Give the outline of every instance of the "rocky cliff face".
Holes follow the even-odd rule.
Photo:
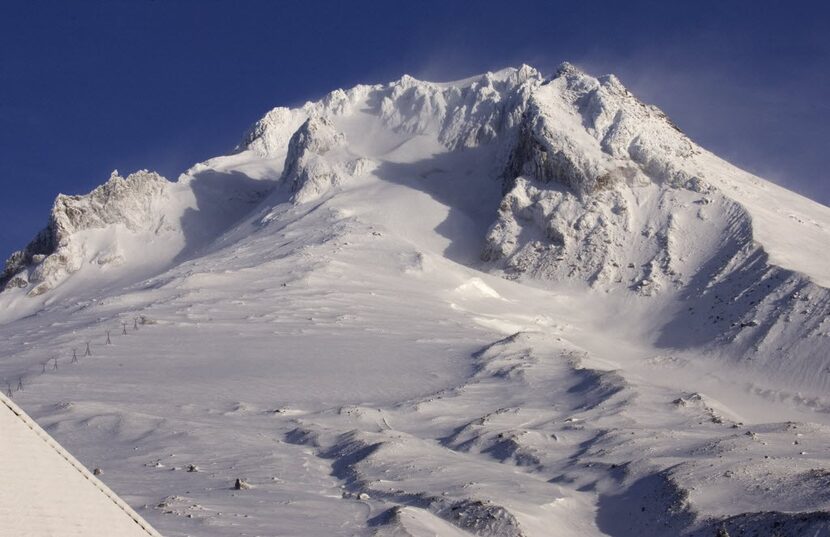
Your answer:
[[[724,342],[739,345],[741,359],[774,362],[788,352],[811,358],[822,347],[815,342],[825,337],[830,293],[803,274],[772,265],[762,243],[757,242],[751,215],[740,201],[717,184],[722,171],[659,110],[641,103],[613,76],[595,79],[565,64],[554,78],[541,85],[529,99],[502,177],[505,193],[495,222],[488,232],[482,258],[504,269],[506,277],[580,281],[602,291],[683,297],[684,319],[661,328],[660,341],[667,345],[679,344],[716,345]],[[792,322],[797,311],[815,313],[808,322]]]
[[[339,185],[347,173],[341,164],[333,159],[327,159],[322,156],[345,144],[345,138],[325,116],[307,119],[292,136],[288,144],[288,149],[281,181],[290,191],[297,202],[308,200]]]
[[[84,245],[77,240],[77,235],[86,230],[103,229],[109,226],[120,225],[131,231],[148,230],[160,231],[166,225],[159,206],[167,194],[170,183],[158,174],[146,171],[140,171],[123,178],[114,170],[109,180],[86,195],[76,196],[58,195],[51,211],[48,225],[23,250],[16,252],[7,260],[0,284],[12,287],[29,288],[28,294],[34,296],[44,293],[65,276],[77,271],[86,259]],[[111,250],[95,259],[100,264],[119,263],[124,260],[118,251]]]
[[[497,220],[490,232],[483,257],[489,261],[506,260],[511,272],[535,271],[558,277],[575,277],[593,282],[616,277],[614,268],[646,259],[615,259],[613,251],[634,240],[656,244],[659,248],[651,257],[669,258],[668,237],[672,225],[668,214],[656,214],[635,229],[639,215],[632,213],[635,193],[642,199],[642,193],[664,198],[670,189],[687,189],[701,194],[709,190],[691,159],[699,150],[658,111],[639,102],[612,76],[596,80],[566,64],[560,68],[556,76],[533,93],[528,102],[502,176],[505,194]],[[531,246],[539,255],[520,250],[519,233],[533,227],[542,242]]]
[[[277,154],[284,150],[291,136],[307,119],[307,115],[304,110],[291,109],[283,107],[277,107],[268,112],[265,116],[255,123],[244,136],[242,142],[237,146],[237,151],[250,150],[264,158]]]

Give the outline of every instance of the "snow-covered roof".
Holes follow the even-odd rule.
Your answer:
[[[5,535],[21,537],[85,537],[106,536],[133,537],[161,536],[122,500],[64,449],[18,407],[6,397],[0,394],[0,475],[3,485],[0,489],[0,527]]]

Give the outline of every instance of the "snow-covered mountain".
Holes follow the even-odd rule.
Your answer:
[[[7,261],[0,294],[1,374],[7,379],[25,378],[32,389],[10,393],[82,459],[114,467],[110,485],[132,502],[165,535],[229,535],[241,532],[310,535],[551,535],[713,535],[720,529],[794,535],[830,530],[828,486],[830,355],[830,209],[736,168],[695,144],[657,108],[639,102],[613,75],[595,78],[566,63],[548,77],[527,66],[449,83],[423,82],[406,75],[396,82],[339,90],[297,109],[274,108],[250,129],[234,153],[196,165],[174,182],[144,170],[123,178],[117,174],[86,196],[58,196],[46,228]],[[63,369],[46,370],[44,358],[75,356]],[[234,492],[221,485],[245,476],[254,488]],[[169,472],[187,462],[202,471]]]

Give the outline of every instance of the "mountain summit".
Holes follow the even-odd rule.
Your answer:
[[[343,534],[412,535],[545,535],[553,524],[565,535],[713,534],[720,527],[798,532],[828,527],[826,476],[810,464],[827,463],[828,421],[813,414],[830,408],[830,290],[830,209],[743,171],[696,145],[658,108],[642,103],[613,75],[595,78],[566,62],[550,77],[526,65],[444,84],[404,77],[394,82],[338,90],[296,109],[274,108],[251,127],[233,153],[197,164],[173,182],[147,170],[111,178],[86,196],[57,196],[47,227],[8,260],[0,280],[0,330],[21,330],[46,346],[42,322],[68,327],[56,341],[69,346],[70,333],[102,331],[95,323],[154,318],[160,322],[153,352],[176,357],[175,368],[198,365],[202,386],[221,387],[222,403],[204,398],[195,382],[157,409],[120,406],[117,419],[134,420],[148,449],[161,445],[209,456],[208,431],[221,426],[245,438],[243,425],[258,428],[274,396],[287,406],[276,413],[285,443],[276,457],[311,456],[343,490],[332,517],[356,519]],[[204,418],[204,428],[185,438],[152,431],[145,421],[185,419],[192,412]],[[109,391],[74,410],[40,414],[61,424],[100,417],[99,403],[114,404]],[[18,358],[4,366],[7,377],[29,375],[35,358],[20,335],[2,349]],[[157,503],[153,494],[179,486],[175,479],[158,475],[140,494]],[[300,359],[275,369],[267,356],[272,348],[291,349]],[[305,485],[324,488],[324,478],[306,473],[290,477]],[[254,440],[237,448],[239,458],[252,457],[263,447]],[[205,359],[177,350],[182,337]],[[199,501],[233,508],[206,491]],[[262,381],[269,378],[286,390],[275,396]],[[189,525],[152,520],[162,531]],[[130,361],[136,351],[116,348],[119,359]],[[124,467],[121,484],[130,494],[130,469]],[[360,501],[369,506],[369,517],[351,511]],[[287,525],[303,518],[286,507]],[[81,451],[95,449],[68,433]],[[245,492],[263,494],[273,482]],[[204,323],[216,329],[195,338]],[[138,379],[150,371],[133,364]],[[812,448],[789,453],[803,441]]]

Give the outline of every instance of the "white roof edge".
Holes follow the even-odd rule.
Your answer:
[[[0,392],[0,412],[6,408],[12,413],[41,440],[76,471],[135,523],[147,536],[154,537],[163,537],[133,509],[114,492],[95,476],[82,464],[55,440],[17,405],[5,395]]]

